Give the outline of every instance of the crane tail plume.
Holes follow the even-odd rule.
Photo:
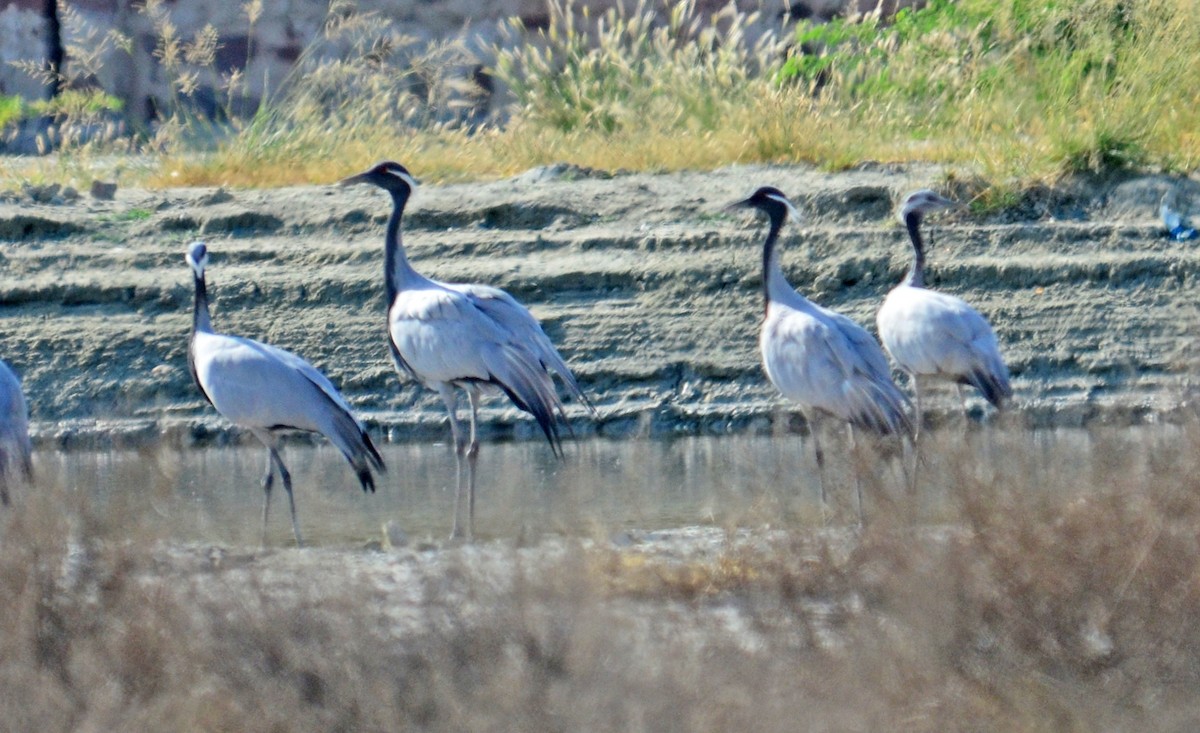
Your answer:
[[[553,363],[543,365],[554,372],[564,384],[572,398],[585,407],[594,418],[597,414],[596,408],[589,398],[585,395],[573,374],[562,360],[555,355]]]
[[[542,430],[556,456],[563,457],[561,441],[561,425],[566,424],[569,429],[563,405],[556,391],[553,380],[544,368],[544,361],[519,348],[506,347],[498,351],[489,380],[501,388],[517,407],[533,416]]]
[[[336,446],[353,468],[362,486],[364,492],[374,493],[375,485],[372,470],[386,474],[386,465],[367,432],[349,412],[339,409],[331,415],[332,420],[327,430],[321,431]]]
[[[1011,386],[1006,376],[980,369],[970,374],[963,381],[979,390],[988,402],[998,409],[1003,408],[1004,404],[1013,394]]]
[[[376,489],[373,475],[368,467],[360,465],[355,466],[356,475],[362,486],[364,493],[374,493]]]
[[[859,409],[850,421],[857,427],[880,434],[889,435],[901,433],[911,435],[913,431],[913,423],[907,409],[909,403],[902,393],[894,389],[890,390],[881,385],[875,385],[870,391],[863,394]]]
[[[382,473],[386,473],[387,469],[382,457],[371,439],[365,430],[361,430],[360,434],[364,449],[372,468]]]
[[[533,416],[544,434],[554,454],[561,459],[564,455],[561,444],[560,424],[556,418],[555,406],[546,402],[540,395],[533,393],[527,399],[507,384],[496,382],[509,398],[517,407]]]
[[[386,466],[382,458],[365,430],[358,428],[357,433],[357,442],[352,446],[353,452],[343,451],[354,469],[362,488],[365,493],[375,493],[375,483],[372,470],[382,473],[386,473]]]

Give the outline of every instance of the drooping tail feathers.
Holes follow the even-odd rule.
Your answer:
[[[552,351],[550,355],[552,358],[548,359],[546,355],[542,355],[542,363],[543,367],[553,371],[563,383],[573,398],[587,409],[590,414],[594,417],[597,413],[593,404],[582,390],[573,374],[557,353]]]
[[[359,434],[360,442],[358,451],[353,457],[346,455],[350,462],[362,487],[364,492],[375,493],[375,483],[372,470],[382,473],[386,473],[386,465],[367,433],[360,429]]]
[[[504,347],[503,373],[493,373],[490,380],[501,388],[518,408],[532,415],[542,430],[556,456],[563,457],[561,430],[564,425],[568,433],[572,433],[564,407],[554,387],[554,383],[548,374],[543,370],[541,360],[530,360],[516,349]]]
[[[340,450],[355,472],[364,492],[374,493],[375,485],[372,470],[386,474],[386,466],[368,434],[359,422],[348,412],[339,408],[331,413],[331,428],[323,434]]]
[[[855,413],[849,419],[855,427],[886,435],[897,434],[913,435],[914,426],[908,412],[909,400],[893,383],[874,383],[862,391]]]
[[[974,386],[996,409],[1001,409],[1006,401],[1012,397],[1013,393],[1011,385],[1006,374],[981,369],[977,369],[962,379],[962,383]]]

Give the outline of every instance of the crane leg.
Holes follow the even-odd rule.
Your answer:
[[[468,472],[468,522],[467,537],[468,541],[473,541],[474,535],[475,502],[476,490],[476,467],[480,446],[477,434],[478,408],[479,393],[472,388],[468,393],[471,412],[469,442],[466,453]]]
[[[908,477],[908,486],[910,494],[916,494],[917,477],[921,460],[921,450],[923,427],[922,394],[920,378],[915,374],[911,374],[911,381],[914,391],[914,406],[915,414],[914,433],[912,443],[912,465]]]
[[[817,466],[823,522],[828,518],[828,511],[829,507],[826,493],[824,472],[824,453],[821,446],[819,436],[819,425],[817,419],[806,415],[810,433],[812,439]]]
[[[9,458],[4,445],[0,445],[0,505],[8,506],[10,502],[7,486],[10,474],[9,465]]]
[[[921,396],[921,383],[919,377],[913,373],[911,380],[914,390],[915,425],[914,436],[914,441],[919,441],[923,431],[923,414]]]
[[[267,543],[267,526],[271,493],[273,485],[274,473],[273,449],[268,448],[266,467],[266,471],[261,483],[264,494],[264,500],[262,514],[262,527],[261,544],[264,548]]]
[[[303,547],[304,544],[298,523],[290,474],[283,463],[276,449],[271,448],[271,456],[275,464],[280,476],[289,501],[289,506],[294,535],[298,547]]]
[[[849,454],[851,461],[851,469],[854,475],[860,527],[865,526],[865,515],[862,490],[862,479],[860,475],[855,432],[852,424],[847,423],[849,445],[850,449]]]
[[[9,485],[16,486],[23,482],[25,486],[31,486],[33,482],[33,469],[31,455],[31,446],[27,439],[23,441],[19,437],[7,445],[0,445],[0,505],[6,506],[10,505]],[[14,468],[13,464],[14,459],[19,465]],[[16,475],[19,469],[19,477]]]
[[[439,390],[448,413],[456,461],[456,487],[453,523],[450,539],[455,541],[469,538],[466,526],[469,522],[464,522],[462,516],[466,509],[465,504],[466,483],[464,473],[464,461],[466,449],[466,445],[457,416],[457,410],[458,398],[453,385],[442,385]]]

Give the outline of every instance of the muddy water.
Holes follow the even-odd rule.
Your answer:
[[[478,530],[481,536],[514,538],[548,532],[597,537],[620,536],[624,529],[661,529],[692,525],[768,525],[782,522],[821,523],[819,487],[810,443],[798,435],[705,437],[635,441],[585,440],[569,446],[565,460],[556,460],[545,446],[531,441],[485,444],[479,464]],[[861,451],[868,516],[906,505],[919,510],[923,521],[937,521],[951,513],[963,486],[975,481],[1000,482],[1029,490],[1086,491],[1118,481],[1141,481],[1171,464],[1187,442],[1185,427],[1159,425],[1117,429],[945,430],[932,433],[915,498],[906,496],[900,460]],[[188,450],[163,449],[105,452],[38,452],[41,479],[67,485],[99,505],[115,506],[130,522],[184,542],[257,544],[259,537],[264,451],[256,445]],[[390,469],[373,496],[361,492],[339,453],[329,447],[287,446],[284,455],[293,477],[301,526],[310,545],[361,546],[380,541],[384,522],[397,522],[413,543],[444,539],[449,530],[454,498],[454,457],[446,444],[392,444],[381,450]],[[826,436],[827,482],[841,521],[854,521],[854,483],[838,435]],[[284,547],[292,541],[284,495],[278,488],[273,498],[267,543]]]

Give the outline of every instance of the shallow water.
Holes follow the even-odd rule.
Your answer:
[[[482,538],[545,532],[606,536],[623,528],[655,529],[700,524],[772,524],[780,521],[821,523],[821,512],[815,462],[807,437],[791,436],[692,437],[669,440],[587,440],[568,445],[566,458],[558,461],[545,444],[534,442],[484,443],[479,462],[477,529]],[[1137,480],[1155,473],[1184,440],[1185,428],[1161,425],[1116,429],[1001,430],[989,428],[932,432],[917,496],[907,497],[900,461],[861,449],[868,514],[889,509],[880,496],[916,505],[927,520],[935,521],[963,481],[1001,481],[1038,490],[1087,490],[1115,480]],[[163,448],[106,452],[39,452],[36,457],[40,482],[56,482],[83,494],[100,506],[109,505],[144,526],[162,528],[178,541],[255,544],[259,539],[265,450],[249,442],[245,446],[183,450]],[[414,541],[447,536],[453,513],[455,463],[447,444],[393,444],[380,447],[390,472],[379,478],[376,494],[364,494],[340,454],[328,446],[288,445],[283,455],[292,475],[301,526],[308,544],[348,546],[379,540],[383,523],[395,520]],[[837,434],[823,438],[827,459],[826,483],[846,522],[856,518],[849,459]],[[292,542],[285,495],[277,481],[268,528],[268,544],[284,547]]]

